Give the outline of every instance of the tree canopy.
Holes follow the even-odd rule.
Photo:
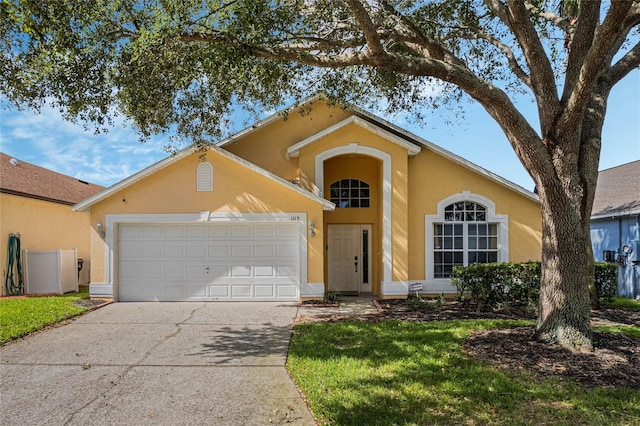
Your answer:
[[[593,280],[588,225],[595,187],[606,104],[611,87],[640,65],[640,1],[636,0],[455,0],[96,0],[85,2],[66,0],[6,0],[0,4],[0,91],[12,104],[36,108],[45,100],[59,106],[68,118],[108,125],[113,113],[130,117],[143,135],[171,130],[197,145],[214,142],[230,115],[232,105],[242,105],[259,110],[281,105],[286,99],[300,99],[322,90],[333,101],[349,101],[366,106],[385,98],[390,111],[410,110],[414,113],[466,95],[480,103],[500,126],[539,190],[543,217],[543,287],[537,333],[540,339],[568,344],[578,341],[590,348],[587,285]],[[529,122],[513,103],[513,94],[530,94],[538,107],[538,122]],[[425,89],[436,82],[440,85],[437,94]]]
[[[362,103],[383,96],[391,110],[409,109],[416,113],[464,92],[481,103],[504,128],[527,125],[504,91],[513,89],[530,93],[545,106],[540,118],[541,132],[534,123],[528,131],[543,135],[548,127],[584,103],[602,68],[613,84],[638,65],[639,48],[631,33],[637,35],[638,3],[618,1],[606,8],[598,1],[584,2],[579,20],[560,15],[561,1],[359,1],[355,0],[203,1],[121,1],[101,0],[86,2],[59,0],[40,2],[14,0],[3,2],[1,32],[3,93],[11,102],[34,107],[44,99],[58,104],[69,118],[102,123],[116,112],[130,117],[143,134],[159,133],[171,127],[191,141],[214,141],[233,104],[243,104],[256,109],[272,108],[289,99],[299,99],[321,90],[337,99]],[[436,79],[447,83],[436,98],[425,87]],[[494,111],[493,104],[509,110],[508,121]],[[578,39],[566,50],[567,39]]]

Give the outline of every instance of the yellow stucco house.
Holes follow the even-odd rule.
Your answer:
[[[455,293],[449,279],[452,266],[480,262],[526,261],[540,259],[541,243],[540,206],[536,195],[415,135],[358,108],[343,109],[327,105],[321,98],[311,98],[303,108],[311,107],[309,113],[276,114],[209,149],[204,160],[188,148],[75,205],[74,210],[91,212],[91,294],[122,301],[233,300],[298,300],[322,297],[329,288],[348,294],[371,293],[381,298],[406,297],[411,284],[421,284],[423,294]]]
[[[90,215],[85,212],[73,211],[72,206],[85,198],[105,189],[104,187],[87,182],[40,167],[0,152],[0,234],[1,238],[0,261],[2,268],[2,296],[7,293],[5,286],[8,264],[7,253],[9,234],[20,235],[21,249],[32,251],[49,251],[63,249],[77,249],[77,256],[87,262],[79,274],[79,284],[89,284],[90,245],[89,241]]]

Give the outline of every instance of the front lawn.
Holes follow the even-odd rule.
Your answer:
[[[312,410],[322,425],[627,425],[638,424],[640,420],[640,391],[636,389],[588,388],[562,378],[540,379],[526,372],[506,371],[492,367],[463,353],[462,343],[473,331],[532,325],[533,321],[478,319],[464,320],[417,322],[386,320],[375,322],[359,322],[355,321],[304,323],[295,326],[287,364],[292,376],[308,399]]]
[[[89,298],[88,288],[81,288],[79,292],[69,293],[58,296],[15,298],[0,300],[0,344],[25,335],[71,317],[78,315],[87,310],[87,308],[75,305],[76,301]]]

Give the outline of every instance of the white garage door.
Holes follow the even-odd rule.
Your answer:
[[[118,298],[122,301],[149,301],[254,300],[297,300],[299,296],[300,278],[300,251],[299,224],[295,222],[241,222],[226,223],[213,222],[200,224],[119,224],[118,262]]]

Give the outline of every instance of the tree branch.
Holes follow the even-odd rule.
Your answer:
[[[508,9],[504,12],[502,4],[497,10],[507,18],[506,23],[513,32],[519,44],[522,48],[524,56],[530,71],[531,81],[531,86],[537,102],[543,140],[552,129],[560,108],[554,73],[545,51],[525,5],[521,2],[516,0],[507,0]],[[499,1],[490,1],[492,5]]]
[[[581,3],[578,16],[569,18],[577,18],[574,32],[568,54],[564,88],[561,102],[566,103],[567,99],[573,91],[586,56],[592,45],[598,23],[601,4],[601,0],[594,0]]]
[[[525,6],[529,12],[529,13],[537,16],[543,19],[566,33],[570,33],[573,29],[566,19],[555,13],[548,11],[543,10],[539,10],[536,6],[526,1]]]
[[[378,35],[375,24],[371,20],[368,12],[363,5],[360,0],[344,0],[353,14],[355,19],[359,24],[362,30],[375,65],[381,65],[387,55]]]
[[[640,41],[634,47],[629,50],[626,54],[611,67],[608,73],[611,84],[613,86],[632,71],[640,66]]]
[[[619,0],[613,2],[601,26],[596,34],[591,47],[585,57],[575,86],[567,100],[563,114],[558,124],[568,131],[579,125],[581,114],[575,114],[575,111],[582,111],[589,99],[593,86],[607,64],[613,47],[618,42],[620,34],[626,31],[622,24],[634,0]]]
[[[460,34],[459,37],[469,39],[481,39],[486,41],[496,47],[504,55],[508,62],[509,68],[513,71],[514,75],[526,85],[531,88],[531,78],[521,67],[511,48],[493,36],[479,29],[468,28],[472,35],[468,35]]]

